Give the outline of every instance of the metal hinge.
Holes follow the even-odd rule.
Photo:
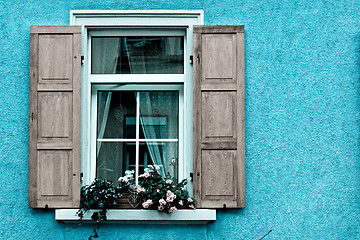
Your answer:
[[[193,64],[193,55],[190,55],[190,64]]]
[[[80,181],[83,181],[83,173],[81,171],[80,176]]]
[[[81,64],[84,64],[84,56],[81,56]]]
[[[190,175],[190,181],[193,181],[193,172],[191,172]]]

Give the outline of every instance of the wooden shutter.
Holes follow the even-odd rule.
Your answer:
[[[29,111],[29,208],[74,208],[79,207],[80,193],[80,103],[81,63],[81,26],[32,26],[30,32],[30,78]]]
[[[194,114],[194,136],[194,194],[199,208],[245,208],[245,171],[244,106],[244,26],[194,26],[194,76],[193,80]]]

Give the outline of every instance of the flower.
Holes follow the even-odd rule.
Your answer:
[[[158,189],[155,191],[158,193],[161,191]]]
[[[179,202],[180,207],[181,206],[183,206],[183,201],[181,199]]]
[[[158,211],[163,211],[165,207],[163,205],[159,205],[161,206],[158,206]]]
[[[125,175],[125,177],[119,177],[118,181],[120,182],[124,182],[122,181],[127,182],[128,180],[128,179]]]
[[[167,181],[166,179],[166,184],[171,184],[172,182],[172,180],[168,179]]]
[[[178,209],[174,206],[169,209],[169,213],[171,213],[177,210]]]
[[[194,209],[195,208],[193,204],[190,204],[189,207]]]
[[[174,200],[175,198],[176,200],[176,195],[172,192],[169,190],[168,189],[166,196],[167,194],[166,202],[173,202]]]
[[[125,173],[126,176],[134,176],[132,175],[136,172],[133,170],[126,170]]]
[[[160,167],[159,166],[155,166],[155,170],[158,171],[160,170]]]
[[[191,203],[192,201],[193,203],[193,199],[189,197],[187,200],[187,201]]]
[[[143,208],[149,208],[149,206],[153,204],[152,200],[150,199],[146,201],[142,204]]]
[[[138,193],[145,192],[145,188],[141,187],[139,187],[138,189],[137,187],[137,191]]]
[[[148,165],[148,168],[153,169],[153,166],[152,165]]]
[[[139,178],[146,178],[150,177],[150,176],[149,172],[145,172],[144,174],[139,175]]]
[[[166,204],[166,202],[163,198],[159,200],[159,204],[162,206]]]

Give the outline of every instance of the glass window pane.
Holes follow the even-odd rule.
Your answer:
[[[105,142],[97,141],[97,178],[107,179],[113,181],[115,184],[120,176],[124,176],[125,170],[135,170],[136,152],[136,142]],[[143,173],[145,168],[149,165],[156,165],[160,166],[160,174],[163,176],[172,176],[177,182],[178,172],[178,142],[139,142],[139,173]]]
[[[184,37],[167,37],[145,36],[137,37],[131,36],[129,37],[92,37],[91,52],[91,73],[94,74],[184,74]]]
[[[174,177],[177,182],[178,172],[178,161],[177,163],[178,155],[178,142],[146,142],[147,150],[146,148],[146,153],[148,156],[147,163],[155,165],[160,166],[160,174],[165,177],[166,176]]]
[[[178,92],[140,92],[140,128],[143,134],[143,138],[148,139],[178,139],[179,113],[179,97]]]
[[[113,91],[115,92],[102,91],[98,91],[98,108],[97,131],[97,139],[109,138],[128,139],[133,139],[136,137],[136,133],[135,122],[133,124],[129,124],[129,116],[132,116],[132,119],[135,119],[136,113],[136,93],[131,91],[127,92]]]
[[[97,172],[97,178],[105,179],[113,181],[115,183],[117,183],[117,179],[121,176],[123,176],[125,171],[127,167],[125,163],[130,161],[128,159],[135,159],[135,148],[133,149],[129,148],[129,146],[135,146],[135,142],[133,143],[117,142],[101,142],[97,141],[97,161],[96,166]]]

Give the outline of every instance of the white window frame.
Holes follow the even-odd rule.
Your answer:
[[[92,130],[91,119],[91,106],[92,88],[93,84],[110,83],[118,82],[119,79],[114,80],[113,76],[106,76],[106,78],[100,78],[96,76],[90,76],[89,35],[89,30],[112,28],[130,29],[128,31],[134,31],[134,29],[142,29],[146,28],[153,29],[168,29],[170,34],[175,29],[182,29],[185,34],[184,40],[186,48],[184,50],[184,72],[183,76],[163,76],[157,79],[161,81],[172,79],[174,83],[183,84],[183,93],[184,97],[183,106],[184,111],[183,132],[183,145],[182,150],[183,166],[179,173],[179,179],[185,178],[189,178],[189,173],[193,171],[192,140],[193,129],[192,116],[192,96],[193,92],[192,77],[192,66],[190,62],[190,56],[192,55],[193,29],[193,25],[203,25],[203,11],[199,10],[195,11],[168,11],[146,10],[142,11],[102,10],[72,10],[70,13],[70,25],[82,25],[82,54],[84,57],[84,64],[82,65],[81,114],[82,121],[81,130],[81,170],[83,174],[83,178],[82,185],[90,184],[93,179],[95,169],[91,160],[92,138],[91,134]],[[127,78],[126,82],[132,81],[134,83],[155,83],[153,78],[150,81],[138,80],[135,75],[133,80]],[[187,188],[191,194],[193,190],[192,182],[189,181]],[[90,34],[97,34],[94,31]]]

